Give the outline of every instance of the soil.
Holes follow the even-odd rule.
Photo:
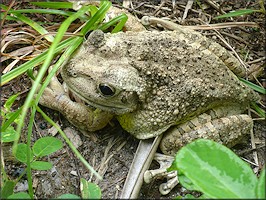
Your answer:
[[[33,177],[33,183],[35,198],[56,198],[62,194],[69,193],[80,195],[80,178],[84,178],[98,184],[102,192],[102,198],[110,199],[119,198],[129,169],[133,159],[139,141],[124,131],[116,120],[112,120],[110,124],[103,129],[94,133],[90,133],[90,137],[85,137],[78,129],[74,127],[58,112],[44,107],[41,107],[45,113],[61,126],[60,127],[71,135],[76,137],[75,140],[78,147],[77,149],[99,174],[103,176],[103,180],[97,180],[84,166],[69,148],[67,144],[60,150],[44,159],[53,163],[53,169],[46,171],[32,171]],[[146,2],[133,1],[134,9],[128,9],[131,13],[140,18],[145,15],[160,17],[167,17],[177,23],[184,25],[198,25],[207,22],[213,24],[227,22],[253,22],[258,24],[260,28],[244,26],[239,26],[232,28],[217,29],[246,63],[250,65],[249,71],[253,71],[259,82],[265,85],[265,77],[263,74],[263,64],[265,60],[264,43],[265,45],[264,15],[257,12],[239,17],[216,20],[212,18],[223,12],[228,12],[247,8],[260,9],[258,1],[215,1],[219,9],[209,3],[214,1],[199,1],[199,4],[194,2],[192,9],[189,10],[186,18],[182,20],[187,0],[177,1],[174,10],[171,0],[153,1],[144,1]],[[254,131],[255,141],[257,149],[253,149],[251,145],[251,137],[245,139],[243,143],[236,146],[233,149],[240,157],[248,161],[256,174],[259,174],[265,161],[265,121],[261,120],[254,120]],[[22,105],[28,92],[31,87],[31,83],[26,74],[11,81],[2,87],[1,102],[4,103],[8,97],[19,92],[21,93],[19,97],[12,108],[15,109]],[[190,192],[179,185],[172,190],[170,194],[163,196],[158,191],[159,185],[166,180],[156,180],[149,184],[144,184],[141,190],[140,198],[171,199],[179,195],[183,196]],[[52,134],[63,140],[60,135],[53,130],[52,126],[45,121],[38,112],[35,117],[35,124],[32,136],[32,142],[36,141],[38,138]],[[15,179],[20,175],[26,167],[13,159],[7,159],[8,157],[4,155],[5,163],[5,169],[11,179]],[[27,180],[24,176],[17,185],[16,192],[21,191],[27,191]],[[214,31],[210,30],[200,32],[215,40],[227,48],[224,43],[219,41]],[[14,9],[21,9],[29,6],[26,1],[15,2]],[[8,53],[18,48],[23,47],[23,44],[17,44],[8,49]],[[21,138],[22,143],[26,141],[25,135],[28,127],[25,125]],[[6,20],[2,28],[2,34],[10,28]],[[12,60],[8,59],[2,63],[2,71]],[[62,21],[62,18],[54,18],[50,16],[45,16],[49,19],[58,22]],[[113,1],[114,6],[121,7],[121,1]],[[9,5],[10,1],[3,1],[3,5]],[[154,162],[151,167],[155,168],[159,166]],[[265,97],[262,97],[262,101],[265,105]],[[20,30],[19,26],[15,25],[16,30]],[[255,114],[253,118],[259,118]],[[29,115],[26,122],[27,125]]]

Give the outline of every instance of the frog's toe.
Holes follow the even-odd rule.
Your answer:
[[[166,195],[167,194],[179,183],[177,175],[177,171],[171,171],[175,173],[171,173],[174,175],[171,179],[168,179],[166,183],[162,183],[159,188],[159,190],[162,195]]]
[[[166,178],[167,180],[167,182],[160,185],[159,190],[162,195],[165,195],[169,193],[179,182],[177,176],[177,171],[175,171],[167,172],[167,167],[168,169],[171,165],[174,159],[174,157],[165,155],[163,154],[156,153],[154,157],[154,161],[155,160],[160,164],[160,168],[159,169],[151,170],[147,170],[144,174],[144,180],[146,183],[150,183],[151,181],[155,179],[159,179]]]

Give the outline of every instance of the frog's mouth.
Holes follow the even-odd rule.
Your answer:
[[[122,106],[124,105],[114,104],[109,105],[111,106],[99,102],[99,99],[97,99],[89,95],[84,96],[83,94],[74,88],[73,88],[68,85],[69,90],[77,97],[81,99],[81,100],[85,102],[85,106],[86,105],[95,109],[97,108],[114,114],[119,115],[130,112],[134,110],[134,108],[130,107]]]

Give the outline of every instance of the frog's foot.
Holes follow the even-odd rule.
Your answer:
[[[61,109],[62,104],[61,103],[62,99],[66,99],[69,98],[64,89],[62,85],[58,80],[56,76],[52,77],[50,82],[49,84],[45,89],[40,99],[39,103],[44,106],[56,110],[60,111]]]
[[[150,183],[151,181],[155,179],[159,179],[166,178],[167,180],[167,182],[160,185],[159,190],[162,195],[166,195],[167,194],[179,183],[177,175],[177,171],[175,171],[167,172],[167,167],[168,169],[171,165],[174,159],[174,157],[165,155],[164,154],[156,153],[154,157],[154,161],[155,160],[160,164],[160,168],[159,169],[151,170],[147,170],[144,174],[144,180],[146,183]]]

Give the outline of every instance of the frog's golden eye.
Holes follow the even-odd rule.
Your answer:
[[[114,88],[111,86],[107,84],[103,83],[102,83],[100,84],[99,85],[99,90],[104,96],[108,96],[109,97],[114,95],[115,93],[115,88]]]

